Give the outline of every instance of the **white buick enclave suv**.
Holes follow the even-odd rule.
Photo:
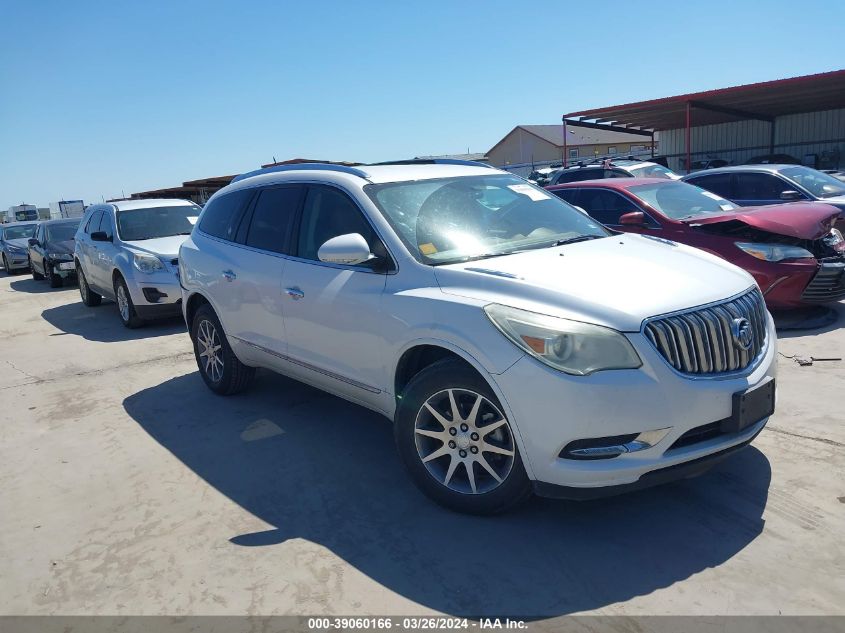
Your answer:
[[[398,451],[414,482],[434,500],[462,512],[489,513],[503,510],[531,494],[586,499],[698,474],[756,437],[774,410],[776,341],[773,323],[751,275],[713,255],[669,241],[612,232],[559,199],[513,175],[481,165],[430,161],[353,167],[312,164],[261,170],[243,175],[212,197],[178,256],[184,310],[202,379],[218,395],[244,390],[258,367],[269,368],[372,409],[393,420]]]

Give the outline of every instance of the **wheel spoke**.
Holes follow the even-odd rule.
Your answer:
[[[481,395],[477,395],[476,399],[468,416],[466,420],[472,424],[477,427],[476,421],[477,419],[479,410],[483,399]]]
[[[448,446],[445,444],[438,449],[434,451],[421,460],[425,463],[443,456],[449,454],[450,450]]]
[[[476,461],[499,483],[502,483],[502,479],[494,470],[483,456],[482,454],[478,454]]]
[[[424,405],[429,412],[443,427],[445,430],[451,423],[447,419],[438,412],[427,402]]]
[[[441,431],[434,431],[423,429],[415,429],[415,433],[428,437],[436,439],[443,441],[445,434]]]
[[[507,423],[504,418],[502,418],[486,426],[480,428],[479,430],[482,436],[485,436]]]
[[[485,442],[482,444],[481,451],[484,452],[490,452],[499,454],[507,456],[514,456],[514,451],[496,446]]]
[[[445,478],[443,483],[448,486],[457,467],[460,462],[460,460],[452,453],[450,464],[446,473]]]
[[[462,421],[459,411],[454,395],[454,390],[450,389],[449,388],[448,393],[451,408],[452,422]]]
[[[473,461],[465,461],[464,463],[471,489],[473,494],[477,494],[477,488],[475,479]]]

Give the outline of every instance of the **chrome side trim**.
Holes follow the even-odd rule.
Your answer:
[[[230,338],[234,339],[243,344],[280,359],[300,366],[334,379],[351,385],[374,394],[380,394],[381,390],[341,375],[318,367],[287,355],[279,353],[264,347],[235,336],[229,335]]]

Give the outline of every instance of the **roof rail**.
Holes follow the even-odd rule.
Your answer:
[[[490,165],[483,162],[456,159],[438,158],[433,159],[408,159],[380,162],[371,164],[372,166],[391,165],[410,165],[439,164],[458,165],[480,167],[496,169]]]
[[[232,183],[256,176],[271,173],[289,171],[334,171],[354,175],[365,179],[369,179],[369,174],[362,170],[354,167],[325,163],[296,163],[298,164],[280,165],[260,169],[238,175],[231,181]]]

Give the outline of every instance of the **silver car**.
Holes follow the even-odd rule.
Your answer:
[[[82,301],[87,306],[98,306],[104,297],[117,303],[121,320],[126,327],[133,328],[140,326],[150,319],[179,315],[181,311],[181,293],[178,276],[178,249],[190,233],[200,213],[200,207],[189,201],[174,199],[148,199],[116,202],[91,206],[87,209],[76,235],[74,258]]]
[[[14,270],[29,269],[28,244],[28,239],[34,236],[38,222],[15,222],[0,226],[0,252],[2,252],[2,261],[3,267],[10,275]]]

